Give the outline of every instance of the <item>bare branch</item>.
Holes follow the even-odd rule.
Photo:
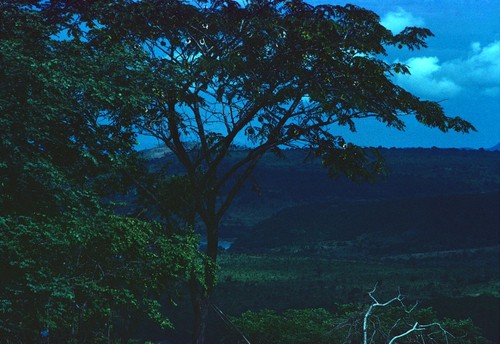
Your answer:
[[[404,297],[399,290],[397,296],[381,304],[375,297],[374,294],[376,292],[378,284],[376,284],[372,290],[368,294],[373,302],[369,307],[364,316],[363,327],[363,344],[368,344],[373,342],[375,332],[373,332],[370,341],[368,341],[368,321],[373,312],[376,307],[386,307],[395,302],[399,302],[403,310],[408,314],[412,313],[419,303],[417,301],[411,308],[407,308],[403,301]],[[440,323],[436,322],[428,324],[420,324],[419,322],[415,322],[411,328],[401,334],[393,336],[387,344],[394,344],[397,340],[416,332],[422,332],[433,327],[438,327],[445,338],[447,344],[448,342],[448,336],[454,337],[450,333],[443,328]],[[389,332],[389,333],[397,327],[402,320],[401,318],[394,323]]]
[[[436,322],[429,324],[420,324],[417,322],[413,325],[414,326],[405,332],[399,335],[394,336],[388,343],[388,344],[392,344],[396,342],[396,340],[406,336],[414,332],[419,331],[424,331],[431,327],[438,327],[441,331],[445,338],[447,344],[448,342],[448,335],[453,336],[441,326],[441,324]]]

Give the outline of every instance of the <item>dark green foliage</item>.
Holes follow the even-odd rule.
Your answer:
[[[174,231],[191,226],[195,223],[196,215],[191,183],[186,176],[169,174],[164,168],[159,171],[149,171],[139,178],[138,177],[137,197],[134,202],[138,210],[144,213],[147,217],[157,219],[166,224],[170,231]]]
[[[382,261],[356,261],[326,258],[313,255],[305,256],[304,252],[300,255],[243,255],[225,254],[220,257],[221,270],[219,274],[219,285],[212,301],[227,314],[235,315],[243,313],[248,310],[255,312],[262,309],[270,309],[280,312],[290,309],[317,308],[324,308],[333,313],[337,312],[338,304],[354,303],[367,305],[370,301],[366,294],[377,282],[380,286],[380,301],[391,299],[399,288],[405,295],[417,296],[421,302],[419,308],[433,307],[438,314],[438,318],[464,319],[471,318],[476,325],[481,327],[483,335],[493,342],[498,338],[498,309],[500,302],[498,291],[499,272],[498,250],[464,253],[460,251],[453,255],[431,258],[424,260],[401,260],[396,262]],[[213,321],[219,335],[228,331],[220,322]]]
[[[415,262],[407,262],[353,261],[316,257],[265,255],[228,255],[221,256],[220,293],[216,295],[221,308],[233,313],[238,313],[250,309],[270,308],[280,310],[288,308],[333,307],[334,303],[360,302],[367,296],[361,290],[369,290],[376,282],[383,283],[385,290],[393,291],[400,287],[406,295],[418,295],[422,299],[429,300],[442,297],[457,298],[473,295],[488,294],[498,297],[498,286],[499,272],[496,265],[487,266],[480,261],[471,264],[469,257],[450,257],[447,261],[435,259],[426,264]],[[472,311],[471,304],[475,303],[483,305],[489,302],[475,301],[470,300],[467,307]],[[467,314],[463,308],[461,315]],[[384,298],[391,295],[382,294]],[[475,314],[481,314],[478,309]]]
[[[500,298],[490,293],[485,293],[477,296],[465,296],[459,299],[445,296],[437,297],[432,301],[432,306],[440,316],[444,316],[448,318],[455,319],[469,317],[474,320],[474,324],[481,328],[483,335],[494,343],[500,336],[500,329],[498,325],[500,322]],[[484,279],[490,276],[483,276]]]
[[[111,184],[120,185],[120,172],[126,169],[128,159],[123,158],[125,153],[130,153],[135,142],[131,124],[131,115],[144,107],[143,84],[138,77],[141,67],[137,61],[139,57],[126,42],[95,42],[101,35],[99,28],[84,30],[85,25],[79,16],[68,8],[62,9],[54,2],[37,2],[12,1],[0,3],[0,77],[2,81],[0,88],[0,207],[3,213],[29,214],[33,211],[57,214],[60,210],[77,207],[84,192],[72,190],[72,183],[88,190],[93,184],[100,183],[100,193],[109,191]],[[106,182],[95,177],[113,169],[115,173],[112,179],[106,177]]]
[[[234,323],[252,343],[298,344],[329,343],[363,343],[363,320],[368,306],[350,304],[340,306],[338,312],[332,314],[324,309],[293,309],[280,313],[268,310],[264,310],[256,312],[247,311],[239,317],[234,319]],[[437,324],[422,331],[416,331],[398,340],[397,343],[472,344],[487,343],[478,330],[470,320],[463,320],[437,319],[435,313],[429,308],[415,310],[407,314],[402,307],[390,306],[378,310],[369,317],[368,342],[373,343],[386,343],[395,336],[404,333],[413,327],[416,322],[422,325],[431,324]]]
[[[234,321],[235,325],[247,336],[250,342],[261,343],[283,343],[297,344],[316,343],[320,344],[332,343],[333,336],[331,334],[333,319],[332,315],[324,309],[305,309],[303,310],[290,310],[286,311],[282,314],[269,310],[264,310],[257,312],[247,311]]]
[[[134,40],[124,38],[103,23],[114,17],[115,5],[124,5],[130,2],[13,0],[0,2],[0,269],[0,339],[15,342],[39,342],[40,331],[49,330],[52,342],[97,342],[129,338],[128,328],[148,318],[162,328],[170,326],[168,319],[160,310],[160,303],[176,283],[197,273],[198,251],[195,237],[187,231],[185,237],[167,236],[165,229],[155,224],[112,215],[101,208],[104,199],[98,197],[125,190],[138,169],[134,149],[135,141],[134,116],[145,109],[147,102],[144,77],[150,76],[144,62],[146,54],[136,46]]]
[[[197,260],[197,238],[192,235],[181,237],[166,238],[162,229],[157,225],[99,212],[88,217],[66,215],[58,218],[49,218],[44,216],[26,217],[0,217],[0,268],[2,275],[0,282],[0,337],[6,340],[28,342],[35,341],[40,330],[49,329],[53,341],[91,340],[95,342],[100,339],[127,338],[127,328],[139,320],[148,318],[164,327],[172,326],[166,315],[161,312],[159,300],[181,280],[188,277],[188,271],[194,271],[193,263]]]

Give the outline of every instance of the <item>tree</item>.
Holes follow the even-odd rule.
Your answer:
[[[185,238],[167,237],[163,227],[133,219],[117,217],[103,209],[101,196],[116,190],[135,166],[133,116],[147,104],[140,76],[144,74],[141,55],[130,41],[108,35],[96,21],[96,14],[109,15],[109,1],[69,2],[63,1],[16,0],[0,2],[0,184],[0,269],[2,273],[0,284],[0,336],[8,341],[37,342],[41,333],[59,341],[124,337],[125,333],[117,333],[111,328],[136,313],[142,313],[165,326],[170,325],[160,309],[160,294],[195,269],[191,264],[199,257],[194,237],[188,234]]]
[[[0,89],[0,125],[1,129],[0,150],[0,206],[3,215],[12,213],[29,215],[33,211],[56,214],[71,206],[80,206],[83,194],[92,189],[104,192],[103,185],[120,184],[117,173],[104,184],[103,175],[111,170],[117,172],[126,165],[135,142],[135,135],[131,126],[131,115],[144,106],[140,83],[135,76],[138,72],[137,55],[126,42],[100,39],[97,28],[91,31],[85,24],[85,16],[70,8],[64,8],[64,2],[26,1],[0,2],[0,75],[2,82]],[[99,189],[91,187],[101,181]],[[78,185],[79,189],[72,189],[72,185]]]
[[[163,227],[134,219],[115,216],[103,210],[93,214],[67,214],[58,217],[36,216],[14,216],[0,217],[0,266],[2,273],[0,284],[0,337],[10,342],[38,342],[43,331],[54,342],[72,342],[126,340],[132,336],[135,322],[149,319],[163,328],[169,328],[173,325],[161,308],[160,299],[172,294],[173,288],[191,272],[190,265],[198,260],[197,238],[193,235],[165,237]]]
[[[145,87],[151,94],[150,102],[135,122],[142,132],[156,137],[170,149],[184,167],[187,185],[190,185],[194,211],[202,222],[207,239],[207,254],[212,264],[207,265],[204,288],[199,288],[193,305],[197,311],[193,342],[202,343],[210,296],[215,285],[215,272],[212,268],[217,260],[218,244],[218,225],[234,198],[265,152],[278,152],[285,146],[299,146],[319,157],[332,176],[343,173],[350,177],[368,177],[381,170],[381,160],[376,151],[369,151],[347,141],[335,132],[338,127],[345,126],[355,132],[358,120],[372,118],[398,130],[404,130],[403,116],[412,114],[421,124],[444,131],[467,132],[474,129],[471,124],[459,118],[446,116],[438,103],[420,99],[392,82],[392,76],[398,73],[409,74],[408,67],[400,63],[389,64],[383,60],[387,47],[394,46],[412,50],[426,47],[425,39],[433,34],[426,28],[409,27],[394,35],[380,24],[380,19],[375,13],[352,5],[340,6],[324,5],[312,6],[300,0],[267,1],[251,0],[242,5],[237,1],[192,2],[162,1],[122,2],[114,17],[102,17],[102,25],[124,37],[135,37],[137,44],[149,53],[150,78],[145,77]],[[247,154],[231,166],[224,166],[225,159],[238,139],[252,144]]]

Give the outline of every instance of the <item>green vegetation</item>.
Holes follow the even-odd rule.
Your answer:
[[[325,4],[314,6],[300,0],[288,1],[223,1],[193,2],[148,1],[127,3],[128,9],[117,11],[114,18],[105,17],[105,23],[123,39],[135,39],[139,49],[148,53],[145,63],[149,71],[145,86],[148,90],[149,102],[144,110],[135,117],[135,123],[141,132],[155,138],[170,150],[182,167],[187,202],[192,209],[187,220],[202,227],[206,243],[207,266],[203,285],[191,285],[193,306],[196,311],[193,343],[205,343],[204,339],[210,298],[215,289],[215,272],[212,268],[217,262],[221,221],[264,155],[269,152],[279,155],[284,147],[303,147],[320,160],[330,177],[345,175],[352,179],[369,179],[384,170],[377,149],[364,149],[336,134],[340,126],[355,132],[358,120],[373,119],[397,130],[405,129],[404,115],[412,115],[420,124],[443,131],[453,131],[465,133],[475,130],[471,124],[460,118],[446,115],[439,103],[421,99],[395,84],[393,75],[411,73],[406,65],[399,63],[388,64],[383,57],[391,47],[412,50],[426,48],[426,39],[433,34],[426,28],[408,27],[395,34],[381,25],[380,19],[375,13],[353,5],[338,6]],[[156,205],[161,217],[168,218],[172,211],[164,211],[164,191],[149,187],[145,193]],[[251,147],[237,159],[229,160],[235,143],[244,137]],[[166,183],[152,183],[158,186]]]
[[[438,103],[419,99],[392,82],[394,74],[410,72],[402,63],[387,64],[382,58],[388,47],[421,49],[432,32],[423,28],[407,28],[396,35],[383,27],[377,14],[354,6],[309,5],[301,1],[215,1],[203,2],[104,0],[86,2],[72,1],[0,1],[0,238],[0,340],[7,343],[52,342],[120,342],[149,340],[184,317],[185,307],[172,312],[176,299],[188,293],[192,311],[187,322],[193,343],[205,343],[209,308],[214,300],[233,315],[244,314],[236,320],[252,337],[275,341],[298,342],[324,341],[324,326],[358,312],[341,304],[360,302],[377,280],[429,301],[489,293],[498,301],[498,263],[491,260],[497,252],[498,237],[490,230],[496,224],[491,206],[498,187],[498,153],[482,152],[452,154],[453,164],[442,168],[441,150],[420,151],[408,162],[400,151],[388,151],[393,176],[371,189],[353,189],[341,175],[354,179],[369,179],[385,170],[378,150],[358,147],[333,134],[339,125],[354,131],[358,120],[370,117],[398,130],[405,129],[401,115],[412,114],[420,124],[446,131],[470,132],[474,126],[460,118],[447,116]],[[137,133],[153,135],[166,145],[177,161],[165,167],[163,159],[144,163],[134,150]],[[261,255],[220,255],[219,244],[221,232],[239,237],[233,249]],[[332,247],[359,251],[356,261],[333,259]],[[297,159],[307,156],[321,168],[295,164],[293,168],[274,156]],[[394,320],[390,311],[379,315],[377,341]],[[435,264],[434,253],[465,262],[464,266]],[[197,237],[189,228],[199,228],[207,243],[205,255],[200,252]],[[333,194],[323,187],[327,177],[339,177]],[[244,136],[252,147],[235,151],[234,142]],[[452,328],[473,330],[471,324],[442,320]],[[269,320],[287,329],[274,337]],[[413,315],[435,321],[433,313],[425,309]],[[411,265],[422,252],[428,265]],[[385,247],[376,236],[388,236],[392,238]],[[439,230],[432,240],[415,240]],[[260,181],[246,185],[253,171]],[[285,147],[300,147],[304,150],[283,151]],[[476,238],[467,231],[477,225]],[[116,209],[116,199],[127,201]],[[262,202],[256,195],[271,195]],[[485,315],[483,303],[477,313]],[[447,306],[436,303],[439,312]],[[433,166],[420,167],[423,160]],[[211,332],[218,341],[223,335]]]
[[[359,305],[360,311],[365,310],[370,302],[367,293],[378,283],[377,293],[382,300],[390,299],[396,295],[399,289],[409,299],[404,301],[410,306],[415,299],[419,301],[419,309],[430,307],[436,310],[439,318],[467,319],[472,318],[474,324],[481,326],[481,331],[493,342],[498,336],[498,307],[500,300],[500,276],[497,265],[484,266],[480,263],[474,266],[467,266],[468,258],[456,259],[434,260],[421,264],[337,260],[316,257],[223,254],[221,258],[220,282],[214,298],[216,305],[228,314],[238,315],[250,310],[254,312],[264,309],[271,309],[275,312],[285,312],[289,309],[323,308],[333,314],[338,314],[344,305],[352,303]],[[226,333],[230,330],[219,322],[217,328],[219,333]]]
[[[315,256],[293,256],[257,254],[248,255],[224,253],[220,257],[221,267],[218,278],[218,286],[213,299],[214,305],[233,320],[249,314],[255,323],[260,323],[264,328],[271,329],[276,328],[265,321],[268,314],[278,317],[290,310],[322,309],[339,322],[341,313],[348,312],[353,328],[352,335],[361,335],[359,319],[371,303],[368,293],[377,284],[377,299],[384,301],[393,298],[399,291],[406,296],[404,302],[409,308],[418,300],[417,311],[433,308],[432,317],[448,325],[444,328],[457,335],[461,333],[459,328],[473,328],[470,321],[481,329],[467,332],[483,336],[495,344],[499,335],[498,328],[500,296],[500,275],[497,263],[485,266],[481,260],[471,263],[469,256],[451,257],[443,259],[416,260],[412,262],[362,261],[333,259]],[[186,300],[180,300],[179,307],[171,313],[176,330],[170,333],[172,337],[181,342],[190,332],[190,307]],[[225,337],[227,344],[240,335],[234,328],[223,321],[214,310],[209,325],[209,342],[215,342]],[[250,338],[252,330],[245,327],[239,329]],[[345,333],[346,328],[336,329],[337,334]],[[318,338],[309,332],[312,344]],[[497,253],[489,252],[485,256],[498,257]],[[305,325],[294,329],[297,335]],[[379,324],[392,325],[388,320]],[[259,333],[264,337],[270,333]],[[357,339],[351,343],[361,343]],[[266,316],[259,320],[260,314]],[[333,329],[330,325],[328,333]]]
[[[98,1],[81,6],[80,2],[38,1],[15,1],[0,1],[0,126],[2,130],[0,144],[0,342],[5,343],[28,343],[44,341],[65,343],[125,341],[135,334],[128,331],[129,324],[155,322],[157,326],[168,327],[171,323],[160,306],[180,282],[196,274],[196,265],[201,263],[195,235],[186,231],[184,237],[167,236],[165,229],[156,224],[114,215],[104,205],[109,203],[109,195],[125,190],[140,168],[133,149],[136,135],[131,116],[144,108],[144,80],[139,79],[141,53],[134,51],[132,42],[111,36],[98,22],[97,14],[104,17],[112,13],[109,1]]]
[[[281,310],[288,308],[321,307],[331,307],[337,303],[362,302],[366,297],[366,291],[371,289],[377,282],[384,287],[381,296],[388,297],[399,288],[407,295],[421,299],[429,299],[440,296],[459,297],[470,295],[488,294],[499,297],[499,273],[496,266],[463,266],[463,261],[455,261],[454,265],[444,265],[436,263],[421,265],[398,263],[355,261],[308,257],[256,255],[227,255],[221,256],[220,289],[221,301],[235,312],[242,312],[247,309],[271,308]]]
[[[281,314],[273,311],[265,310],[257,312],[246,312],[233,321],[252,343],[299,344],[363,343],[363,321],[367,307],[352,304],[343,306],[334,314],[322,309],[287,310]],[[438,319],[431,309],[414,310],[407,314],[404,307],[391,305],[373,314],[369,319],[367,330],[368,337],[366,343],[389,343],[391,339],[399,335],[403,335],[396,343],[425,343],[429,342],[439,344],[472,344],[487,343],[478,330],[470,321],[458,321],[447,319]],[[413,328],[417,323],[420,329],[405,335],[407,331]]]
[[[0,143],[0,205],[3,215],[12,213],[29,215],[33,212],[57,214],[72,207],[79,207],[85,193],[91,190],[105,195],[114,186],[123,185],[123,172],[130,168],[128,164],[135,141],[130,115],[143,106],[140,89],[144,86],[139,80],[136,63],[137,55],[131,53],[127,42],[114,41],[102,42],[98,29],[86,31],[86,23],[93,20],[86,11],[92,8],[69,6],[60,11],[55,3],[43,1],[9,1],[0,3],[0,75],[2,82],[0,89],[0,125],[2,132]]]
[[[192,236],[166,238],[160,226],[133,219],[115,216],[101,212],[88,217],[66,215],[60,218],[42,216],[26,217],[0,217],[0,269],[2,276],[0,283],[0,337],[6,342],[38,342],[41,331],[48,331],[52,340],[59,342],[108,342],[118,338],[124,340],[135,333],[135,322],[148,318],[162,327],[171,327],[171,322],[161,310],[160,299],[183,279],[187,278],[185,269],[197,260],[197,238]]]

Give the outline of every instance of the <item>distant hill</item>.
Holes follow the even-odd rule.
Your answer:
[[[500,244],[500,193],[487,193],[485,194],[450,195],[392,200],[371,200],[344,202],[338,202],[323,204],[318,203],[288,208],[255,225],[251,230],[240,236],[233,249],[242,250],[263,251],[284,248],[291,250],[339,256],[352,256],[358,258],[365,256],[377,257],[413,253],[452,250],[494,246]]]
[[[365,251],[382,253],[390,251],[401,253],[399,248],[407,248],[407,253],[422,250],[481,247],[498,244],[500,172],[500,152],[483,150],[437,149],[380,149],[385,158],[389,173],[374,183],[354,183],[344,178],[330,179],[318,159],[308,159],[308,152],[303,149],[284,150],[281,159],[269,153],[263,157],[250,179],[237,196],[220,226],[221,238],[237,238],[233,249],[252,250],[264,248],[273,250],[281,246],[319,246],[328,241],[350,241],[346,245],[363,245],[377,242],[378,247],[364,247]],[[155,169],[169,161],[169,173],[182,173],[182,169],[167,150],[156,149],[142,154],[150,158],[150,167]],[[240,149],[232,152],[225,162],[226,166],[245,155],[248,151]],[[391,238],[386,243],[379,242],[377,238]]]
[[[140,151],[140,155],[145,159],[147,160],[160,159],[171,154],[171,150],[169,149],[165,146],[159,146],[157,147],[151,148]]]
[[[290,207],[313,204],[367,200],[383,200],[421,198],[443,195],[468,194],[499,191],[500,187],[500,153],[476,150],[436,149],[382,149],[389,171],[387,176],[380,177],[375,183],[354,183],[344,178],[333,180],[329,178],[318,160],[304,160],[308,154],[301,150],[285,151],[284,159],[279,159],[271,155],[265,156],[256,169],[251,179],[236,198],[222,224],[221,234],[233,237],[240,231],[245,231],[279,211]]]
[[[500,151],[500,141],[498,144],[492,147],[487,149],[487,150],[492,151]]]

